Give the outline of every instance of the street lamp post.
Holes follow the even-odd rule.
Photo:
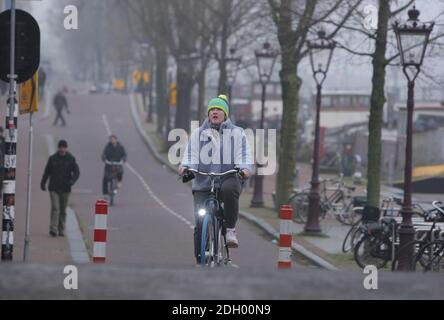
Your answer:
[[[406,248],[400,251],[398,270],[413,270],[413,263],[412,265],[414,245],[410,245],[414,239],[415,231],[412,222],[412,203],[411,199],[412,193],[412,145],[413,121],[414,99],[414,85],[422,64],[429,39],[434,23],[423,23],[418,20],[420,12],[414,7],[408,11],[409,19],[404,23],[395,22],[393,26],[397,39],[398,49],[400,53],[400,57],[403,70],[408,82],[407,113],[406,145],[405,154],[404,189],[404,198],[401,212],[402,216],[402,220],[399,231],[400,248]]]
[[[236,51],[236,49],[232,48],[229,51],[229,56],[225,58],[227,75],[226,82],[227,80],[228,93],[228,97],[231,102],[232,99],[232,87],[235,82],[236,77],[238,72],[241,61],[241,57],[235,55]]]
[[[148,108],[148,106],[146,102],[146,92],[145,73],[147,68],[146,67],[146,61],[148,57],[149,48],[149,44],[147,43],[142,43],[140,44],[141,50],[142,55],[141,53],[142,62],[141,67],[142,67],[141,74],[140,85],[143,103],[143,107],[144,111],[147,111],[147,115],[146,122],[151,122],[151,107],[151,101],[149,101],[149,107],[150,109],[146,109]]]
[[[266,98],[266,85],[269,83],[273,70],[278,53],[277,51],[272,48],[268,42],[265,42],[262,48],[255,51],[255,53],[260,82],[262,86],[261,107],[260,129],[264,129],[265,100]],[[263,196],[263,176],[258,174],[259,172],[259,168],[263,165],[259,163],[256,163],[256,173],[254,179],[254,192],[250,207],[264,207]],[[263,146],[263,141],[260,143],[255,145],[261,149]],[[264,153],[259,150],[256,154],[262,155]]]
[[[319,222],[320,207],[319,182],[320,133],[320,116],[322,93],[322,86],[327,74],[335,45],[334,41],[326,38],[326,33],[322,30],[318,32],[318,38],[316,39],[307,41],[307,46],[309,51],[311,66],[317,89],[316,104],[315,136],[313,154],[312,171],[311,188],[309,196],[308,218],[305,227],[305,232],[310,233],[321,233],[321,228]]]

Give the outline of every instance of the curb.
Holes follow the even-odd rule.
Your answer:
[[[174,172],[177,172],[177,168],[166,161],[161,157],[151,139],[145,131],[140,123],[140,119],[137,115],[136,107],[134,101],[134,94],[129,94],[131,115],[138,131],[149,150],[154,156],[158,162],[167,167]],[[315,254],[306,249],[302,246],[293,241],[292,244],[292,249],[319,267],[333,271],[338,271],[339,269]],[[279,232],[276,231],[273,226],[259,218],[256,217],[250,213],[241,210],[239,213],[241,217],[257,226],[269,235],[276,239],[279,239]]]

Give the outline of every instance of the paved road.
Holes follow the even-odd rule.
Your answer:
[[[249,268],[208,270],[193,268],[182,268],[179,273],[177,268],[157,267],[146,268],[132,267],[96,266],[91,265],[78,267],[78,290],[65,290],[63,285],[65,275],[63,265],[18,265],[14,267],[4,266],[0,275],[0,289],[3,298],[26,299],[171,299],[261,299],[267,300],[278,299],[401,299],[442,299],[442,274],[396,274],[379,272],[377,290],[366,290],[363,284],[365,276],[359,272],[338,272],[310,269],[302,267],[296,272],[277,271],[273,268]]]
[[[47,130],[56,140],[63,138],[68,140],[70,150],[77,158],[81,171],[81,175],[72,195],[71,204],[79,217],[90,243],[94,219],[94,202],[101,197],[101,182],[103,171],[103,165],[99,158],[110,133],[116,134],[127,150],[128,158],[122,189],[116,198],[116,205],[110,209],[108,222],[109,234],[107,253],[107,261],[112,264],[131,265],[189,266],[193,264],[192,228],[193,222],[192,207],[192,199],[189,187],[179,182],[176,176],[156,162],[149,152],[135,129],[130,113],[128,96],[120,95],[80,95],[69,97],[72,113],[67,120],[69,124],[65,127],[43,127],[39,130]],[[257,234],[258,230],[241,220],[238,229],[240,248],[233,252],[233,263],[241,267],[250,266],[262,266],[275,267],[277,257],[277,247],[268,240]]]

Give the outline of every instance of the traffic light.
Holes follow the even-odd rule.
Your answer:
[[[22,10],[16,9],[15,54],[15,72],[17,75],[17,83],[21,83],[31,78],[37,72],[40,61],[40,29],[35,19],[28,13]],[[0,79],[6,82],[10,81],[8,77],[10,71],[10,25],[11,9],[0,13]]]

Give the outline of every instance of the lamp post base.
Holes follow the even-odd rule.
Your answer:
[[[320,200],[320,196],[318,192],[312,190],[309,195],[309,196],[308,219],[304,229],[304,232],[310,234],[321,234],[322,230],[319,223],[319,218],[320,206],[319,204]]]
[[[263,176],[259,175],[257,175],[253,178],[255,179],[254,188],[254,194],[250,204],[250,207],[255,208],[262,208],[264,207],[263,194]]]
[[[402,246],[403,249],[399,251],[398,264],[397,271],[414,271],[414,248],[412,243],[415,239],[415,230],[413,225],[404,224],[402,223],[399,230],[399,238],[400,244],[404,244]]]

